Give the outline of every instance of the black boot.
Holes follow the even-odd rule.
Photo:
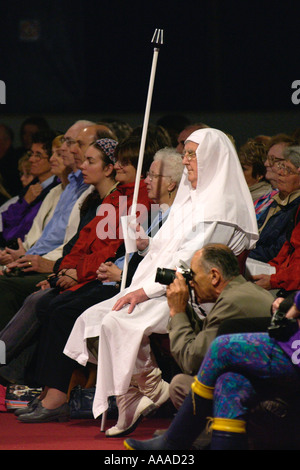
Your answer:
[[[245,421],[232,419],[215,418],[212,427],[212,439],[211,443],[210,450],[248,450],[248,443],[247,436],[245,428]]]

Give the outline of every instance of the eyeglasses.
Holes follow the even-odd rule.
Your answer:
[[[188,161],[192,161],[191,160],[196,158],[196,152],[192,151],[184,151],[181,156],[182,159],[184,159],[186,155]]]
[[[153,173],[148,171],[146,174],[146,178],[147,176],[152,183],[153,179],[156,179],[160,177],[166,177],[170,178],[171,177],[167,175],[155,174]]]
[[[62,145],[63,143],[67,143],[66,144],[69,148],[70,146],[75,144],[77,142],[73,139],[68,137],[62,137],[61,140]]]
[[[284,159],[282,158],[276,157],[271,155],[267,155],[266,160],[264,161],[269,161],[270,166],[274,166],[275,162],[277,164],[279,162],[284,161]]]
[[[287,166],[283,163],[279,163],[281,162],[277,163],[277,169],[281,171],[284,176],[294,175],[298,175],[300,176],[299,172],[292,169]]]
[[[29,157],[30,158],[34,157],[36,160],[37,161],[41,161],[39,160],[45,159],[49,160],[50,157],[44,155],[39,152],[32,152],[31,151],[27,152],[27,153]]]

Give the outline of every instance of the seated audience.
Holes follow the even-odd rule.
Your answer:
[[[279,192],[272,197],[272,201],[268,208],[258,220],[258,224],[260,236],[255,248],[250,252],[249,257],[263,262],[267,262],[276,257],[286,239],[286,234],[291,220],[294,216],[300,202],[300,180],[297,171],[300,166],[300,154],[299,147],[293,147],[285,142],[281,142],[270,147],[266,164],[272,164],[273,179],[276,179],[276,186]],[[290,168],[284,172],[279,171],[282,164]],[[268,178],[268,169],[265,177]]]
[[[21,183],[23,187],[23,188],[29,185],[32,181],[34,177],[31,172],[31,165],[29,161],[29,159],[30,155],[28,151],[19,159],[18,163],[18,167],[20,178]]]
[[[24,120],[21,124],[20,129],[20,136],[21,146],[18,148],[16,150],[19,155],[19,157],[29,150],[30,150],[32,143],[32,136],[39,132],[46,132],[50,130],[50,127],[48,122],[44,117],[40,116],[30,116]]]
[[[65,166],[61,154],[60,148],[62,144],[62,136],[56,136],[52,143],[52,154],[49,160],[52,174],[56,176],[61,183],[51,189],[43,201],[39,210],[33,221],[31,228],[25,237],[23,244],[20,237],[17,240],[18,249],[6,248],[0,252],[0,264],[7,265],[25,253],[40,237],[46,225],[52,217],[57,203],[63,191],[69,182],[67,177],[71,170],[71,169]]]
[[[19,200],[23,195],[26,191],[27,186],[31,183],[34,177],[31,173],[31,165],[29,161],[29,155],[27,151],[18,161],[18,169],[21,189],[17,195],[9,198],[6,202],[2,203],[0,207],[0,232],[2,232],[3,225],[2,220],[2,212],[5,212],[11,204],[13,204]]]
[[[70,238],[76,233],[78,222],[77,212],[75,219],[72,215],[72,210],[77,201],[87,187],[83,180],[81,171],[77,169],[73,157],[70,153],[70,142],[75,139],[80,130],[85,128],[90,125],[89,121],[78,121],[68,129],[65,135],[65,140],[61,147],[62,156],[66,166],[71,167],[72,171],[68,176],[69,183],[61,195],[57,204],[53,215],[43,231],[41,236],[27,252],[23,255],[25,249],[19,249],[21,257],[6,266],[5,275],[0,276],[0,288],[3,305],[0,316],[0,329],[2,329],[18,310],[27,296],[39,288],[35,287],[40,281],[45,279],[52,271],[54,263],[61,254],[67,230]],[[56,250],[59,246],[62,247],[59,255]]]
[[[73,370],[78,366],[77,362],[71,360],[61,353],[77,317],[88,307],[113,296],[120,290],[120,276],[117,283],[102,283],[98,280],[92,283],[86,284],[85,288],[68,295],[63,293],[59,296],[53,291],[45,295],[37,305],[37,315],[41,320],[42,328],[37,363],[38,372],[36,378],[37,382],[47,385],[43,395],[42,406],[47,410],[57,410],[49,414],[43,409],[43,414],[48,416],[47,420],[56,420],[67,410],[65,406],[69,384]],[[166,148],[157,152],[150,167],[150,171],[145,181],[147,186],[148,196],[162,209],[161,218],[158,213],[150,227],[151,235],[167,217],[168,210],[174,199],[183,168],[181,158],[175,150]],[[42,423],[42,418],[32,414],[27,417],[23,416],[21,420],[38,420]],[[133,256],[130,262],[136,266],[140,260]],[[102,269],[101,279],[107,280],[107,276]],[[54,337],[51,331],[55,331]],[[121,258],[118,263],[122,264]]]
[[[267,157],[266,146],[263,144],[250,139],[244,145],[240,147],[238,154],[242,167],[246,181],[250,191],[254,206],[256,209],[256,201],[261,197],[270,192],[272,188],[269,182],[265,179],[266,169],[264,163]]]
[[[269,265],[276,268],[276,272],[273,274],[261,274],[253,275],[252,279],[257,285],[269,290],[277,290],[276,296],[286,297],[289,292],[300,289],[300,219],[300,208],[298,208],[295,219],[295,225],[292,231],[287,233],[287,239],[276,257],[269,262]]]
[[[270,184],[272,188],[269,193],[262,196],[255,202],[256,210],[256,214],[258,222],[259,228],[261,225],[261,220],[264,220],[265,216],[265,212],[274,201],[273,198],[279,192],[277,188],[277,172],[275,163],[280,162],[283,158],[283,151],[286,146],[292,145],[296,142],[294,138],[286,134],[279,134],[269,138],[264,142],[267,148],[267,157],[265,161],[266,172],[265,177]],[[257,142],[257,137],[255,139]]]
[[[121,212],[128,210],[132,202],[136,169],[138,162],[140,143],[140,138],[129,138],[118,146],[116,152],[120,161],[115,163],[115,169],[117,173],[116,180],[120,182],[116,189],[113,184],[108,170],[113,168],[111,163],[106,169],[108,156],[105,157],[105,164],[103,172],[103,152],[108,153],[112,141],[106,139],[107,145],[102,150],[98,147],[89,147],[85,162],[81,165],[85,179],[89,183],[93,182],[102,198],[94,206],[94,210],[99,209],[103,202],[106,209],[110,204]],[[121,239],[98,238],[96,231],[99,231],[99,224],[103,221],[109,222],[104,214],[100,215],[98,210],[98,215],[89,223],[80,228],[79,236],[74,237],[75,243],[72,239],[66,247],[65,256],[56,263],[56,273],[59,278],[57,284],[60,288],[51,293],[55,295],[62,290],[66,290],[66,294],[61,293],[57,302],[67,296],[71,297],[74,292],[68,293],[67,289],[74,290],[80,288],[80,284],[73,281],[77,277],[77,273],[63,265],[67,263],[69,268],[73,262],[79,271],[81,285],[95,281],[97,277],[96,271],[100,264],[109,257],[113,257],[117,248],[121,245]],[[11,349],[21,351],[20,343],[26,345],[27,338],[31,338],[38,327],[36,317],[32,314],[36,311],[35,306],[38,296],[43,296],[43,291],[30,296],[16,317],[1,334],[7,345],[7,355],[11,357]],[[145,168],[153,158],[153,148],[157,149],[157,142],[148,143],[144,157]],[[146,185],[142,179],[140,187],[139,201],[144,204],[144,209],[149,207],[149,199],[146,193]],[[117,236],[119,228],[119,220],[116,216],[115,230]],[[93,284],[80,290],[84,292],[91,287],[93,288]],[[119,197],[120,195],[122,204],[119,209]],[[27,336],[27,325],[30,325],[29,331]],[[92,172],[97,166],[99,171]],[[115,216],[113,211],[111,218]],[[83,258],[82,252],[86,252]],[[116,190],[109,194],[112,189]],[[112,224],[111,230],[115,229]]]
[[[180,131],[177,137],[176,148],[178,152],[178,153],[182,154],[184,150],[184,144],[188,137],[195,131],[204,128],[208,128],[209,126],[203,123],[192,123],[194,124],[189,124]]]
[[[51,189],[58,184],[58,179],[52,174],[49,160],[52,152],[52,141],[55,136],[53,132],[43,134],[37,134],[33,137],[33,141],[29,160],[31,164],[31,172],[35,178],[31,183],[23,197],[18,199],[16,203],[10,205],[6,211],[2,212],[2,230],[1,237],[2,239],[1,246],[5,247],[8,243],[17,238],[23,239],[30,229],[34,219],[44,199]]]

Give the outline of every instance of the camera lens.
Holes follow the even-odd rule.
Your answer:
[[[157,268],[156,276],[155,278],[155,282],[159,282],[161,284],[166,285],[170,285],[174,280],[176,276],[176,271],[174,270],[169,269],[165,268]]]

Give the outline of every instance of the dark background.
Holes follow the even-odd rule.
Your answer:
[[[300,14],[299,2],[237,1],[154,1],[142,0],[138,2],[122,1],[43,0],[35,1],[0,1],[0,79],[6,82],[6,105],[0,105],[1,115],[18,114],[81,113],[111,114],[115,116],[119,113],[144,113],[153,53],[151,39],[155,28],[163,28],[165,43],[159,53],[151,112],[160,114],[175,113],[259,113],[298,112],[299,108],[291,102],[292,82],[300,78],[299,63],[299,24]],[[26,35],[29,31],[21,24],[34,22],[37,33],[32,41]]]

